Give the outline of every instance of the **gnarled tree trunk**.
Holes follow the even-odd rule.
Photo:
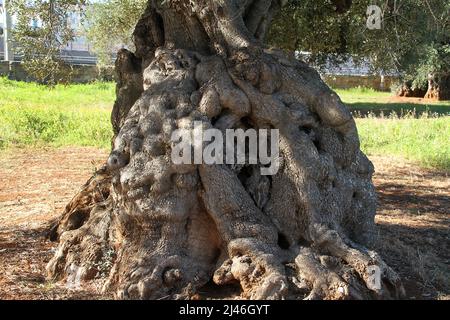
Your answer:
[[[403,83],[402,83],[400,87],[397,90],[396,95],[400,97],[417,98],[421,98],[425,97],[426,93],[426,90],[419,88],[413,88],[412,85],[412,81],[407,81]]]
[[[327,87],[313,69],[279,51],[265,48],[262,42],[273,15],[283,2],[278,0],[172,0],[160,5],[151,0],[135,31],[136,52],[120,51],[118,59],[118,97],[113,113],[115,136],[113,150],[105,167],[92,178],[72,202],[53,231],[54,238],[59,240],[59,248],[48,266],[49,277],[63,280],[73,269],[84,282],[106,273],[105,290],[111,290],[118,298],[139,299],[188,298],[212,280],[217,287],[239,283],[241,298],[263,299],[302,298],[316,299],[373,298],[398,298],[403,292],[399,277],[375,253],[365,248],[375,239],[376,194],[372,183],[373,165],[359,149],[359,139],[354,120],[337,95]],[[262,176],[258,165],[174,165],[171,160],[171,135],[177,128],[192,128],[194,121],[201,121],[203,126],[223,130],[233,128],[279,129],[281,168],[275,176]],[[378,269],[381,283],[375,283]]]
[[[428,78],[428,89],[424,97],[428,99],[441,100],[450,100],[450,74],[440,74],[438,75],[434,74],[430,74]]]

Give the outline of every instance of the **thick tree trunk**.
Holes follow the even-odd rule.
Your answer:
[[[372,183],[373,165],[359,149],[359,140],[354,120],[337,95],[324,84],[317,73],[306,65],[275,50],[264,49],[262,43],[272,15],[282,3],[277,0],[213,0],[191,1],[173,0],[161,7],[151,1],[135,31],[136,53],[122,51],[118,59],[118,98],[112,115],[116,134],[113,149],[106,166],[90,181],[68,207],[53,233],[60,243],[58,251],[48,265],[49,277],[62,280],[74,269],[85,282],[107,273],[104,289],[113,291],[117,298],[141,299],[188,298],[212,280],[218,286],[236,283],[240,285],[242,298],[262,299],[301,298],[398,298],[403,290],[399,278],[376,254],[365,247],[375,240],[376,194]],[[171,160],[171,135],[177,128],[192,128],[195,121],[201,121],[204,127],[222,130],[234,128],[279,129],[281,168],[275,176],[261,176],[259,165],[175,165]],[[377,270],[381,282],[377,286]]]
[[[426,94],[425,93],[425,98],[437,100],[450,100],[450,74],[445,74],[443,75],[429,75],[428,84],[428,90]]]
[[[402,84],[398,89],[396,93],[396,95],[400,97],[417,98],[423,98],[427,91],[419,88],[412,88],[412,83],[411,81],[407,81]]]

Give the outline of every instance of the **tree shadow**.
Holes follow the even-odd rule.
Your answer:
[[[379,208],[382,210],[393,210],[401,208],[401,210],[413,215],[430,212],[447,215],[450,211],[450,196],[443,194],[447,191],[444,187],[440,188],[435,186],[431,189],[423,186],[406,186],[405,184],[397,183],[382,183],[377,185]],[[436,192],[442,192],[442,194],[436,194]]]
[[[407,295],[407,299],[437,299],[441,294],[450,295],[450,271],[448,267],[448,263],[450,258],[448,232],[449,228],[448,223],[448,219],[441,219],[441,225],[438,223],[420,224],[413,224],[414,220],[408,221],[408,218],[402,218],[402,222],[394,223],[389,220],[382,220],[377,222],[379,235],[376,249],[389,266],[399,273],[402,279]]]

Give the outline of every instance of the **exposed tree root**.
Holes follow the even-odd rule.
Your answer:
[[[48,236],[50,240],[55,241],[59,239],[60,235],[67,231],[75,230],[81,227],[90,217],[91,211],[97,204],[105,202],[109,198],[111,185],[111,175],[105,165],[104,167],[97,171],[91,179],[84,185],[80,191],[71,201],[66,207],[65,211],[59,219],[53,223],[49,231]]]

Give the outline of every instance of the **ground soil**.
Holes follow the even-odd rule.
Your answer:
[[[392,103],[405,103],[422,104],[433,103],[440,102],[436,99],[421,98],[411,97],[406,97],[394,96],[390,96],[387,100],[387,102]]]
[[[0,299],[96,299],[111,298],[98,295],[102,280],[100,279],[92,285],[83,289],[70,287],[65,283],[55,283],[45,279],[45,266],[55,251],[56,244],[45,240],[45,233],[49,225],[61,212],[80,187],[102,163],[107,155],[107,151],[91,148],[78,148],[9,150],[0,154]],[[381,157],[371,157],[376,167],[375,181],[379,196],[379,209],[377,219],[379,230],[379,238],[377,249],[385,260],[402,276],[408,299],[450,299],[450,184],[449,173],[422,168],[401,158]]]

